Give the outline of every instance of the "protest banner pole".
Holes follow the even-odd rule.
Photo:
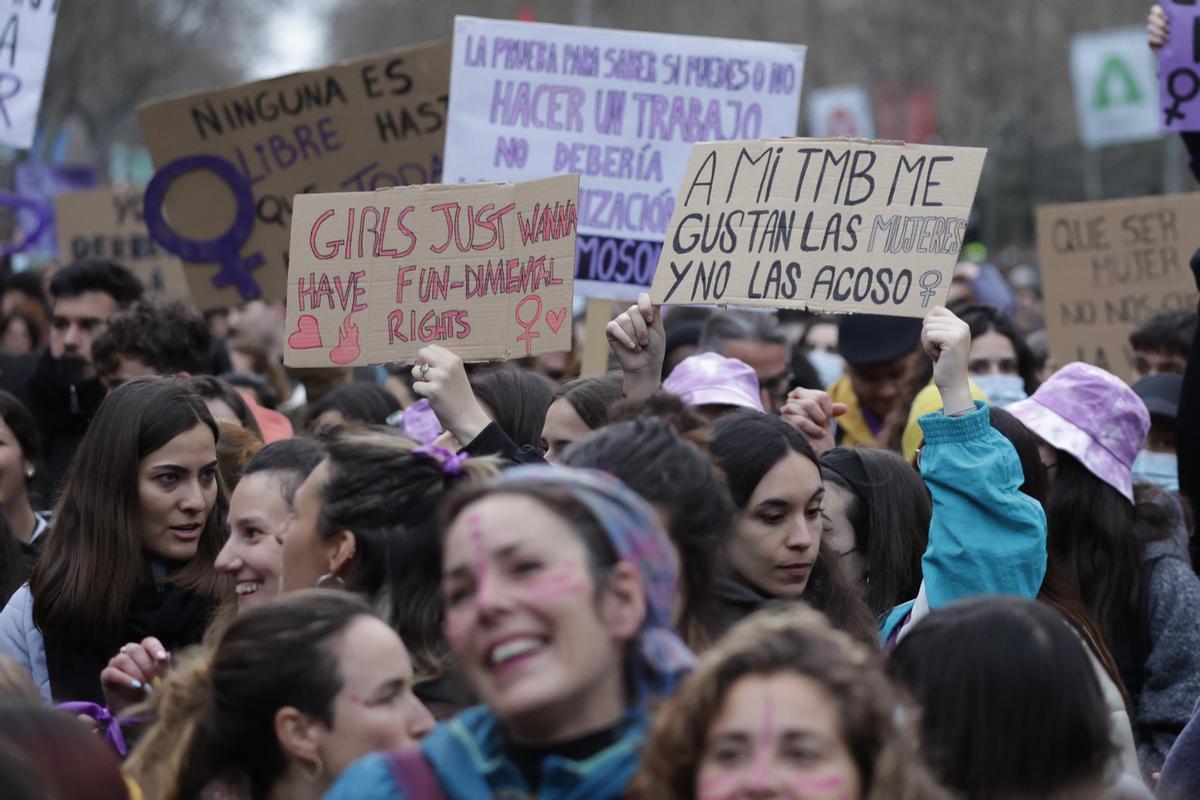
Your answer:
[[[606,326],[612,318],[613,302],[608,300],[594,298],[587,300],[585,327],[585,337],[580,376],[587,377],[602,375],[607,372],[609,348],[607,343]]]

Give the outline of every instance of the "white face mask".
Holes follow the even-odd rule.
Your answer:
[[[1142,482],[1149,483],[1171,492],[1177,492],[1179,488],[1178,479],[1178,461],[1176,453],[1153,452],[1142,449],[1135,459],[1131,468],[1132,477],[1135,482]]]
[[[831,386],[841,378],[844,372],[844,361],[840,355],[820,350],[815,350],[807,354],[807,358],[817,373],[821,387],[826,388]]]
[[[1023,380],[1020,376],[1007,374],[995,373],[981,376],[971,376],[971,380],[987,397],[991,404],[1002,407],[1027,398]]]

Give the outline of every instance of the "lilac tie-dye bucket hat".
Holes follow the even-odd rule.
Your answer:
[[[1107,371],[1091,365],[1076,362],[1067,365],[1056,372],[1030,397],[1005,408],[1031,431],[1052,446],[1071,455],[1093,474],[1133,502],[1131,465],[1145,442],[1150,424],[1149,414],[1143,401],[1121,380]]]

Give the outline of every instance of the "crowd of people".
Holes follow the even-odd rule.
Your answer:
[[[1046,349],[1035,269],[964,262],[946,301],[922,319],[654,306],[645,294],[606,325],[610,372],[579,377],[576,353],[477,366],[434,344],[408,366],[285,370],[282,304],[259,301],[202,316],[184,304],[149,298],[135,275],[117,262],[86,260],[9,277],[0,298],[0,791],[4,798],[394,800],[502,798],[680,800],[1066,800],[1200,797],[1200,599],[1194,514],[1200,502],[1200,356],[1196,312],[1167,312],[1144,319],[1130,337],[1132,384],[1095,365],[1053,362]],[[1152,46],[1169,35],[1156,11],[1149,28]]]

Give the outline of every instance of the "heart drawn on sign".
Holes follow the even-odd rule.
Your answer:
[[[347,316],[338,331],[338,345],[330,351],[329,356],[333,363],[344,366],[352,363],[359,355],[361,351],[359,340],[359,327],[352,321],[351,316]]]
[[[565,307],[556,312],[548,309],[545,313],[545,320],[547,324],[556,335],[562,326],[567,316],[567,311]]]
[[[318,321],[314,315],[305,314],[299,317],[297,329],[288,336],[288,344],[292,349],[299,350],[322,348],[323,344]]]

